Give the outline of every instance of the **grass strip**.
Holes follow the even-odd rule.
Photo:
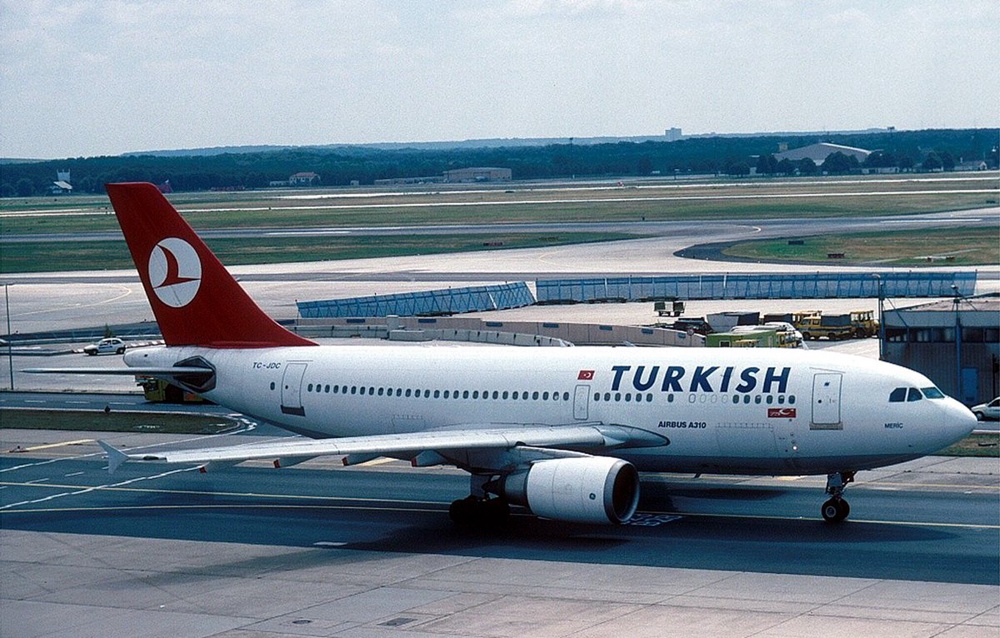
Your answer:
[[[262,264],[371,258],[545,247],[641,238],[645,235],[618,233],[562,233],[528,234],[504,233],[505,234],[377,236],[268,237],[206,240],[207,244],[225,265]],[[0,273],[27,273],[31,272],[118,269],[131,269],[133,264],[124,240],[115,242],[49,242],[5,244],[0,253]]]
[[[755,261],[807,263],[898,266],[907,267],[932,266],[966,266],[1000,264],[1000,238],[996,227],[970,227],[848,234],[806,237],[795,239],[786,238],[739,243],[722,249],[723,256]],[[843,255],[833,259],[829,255]]]
[[[226,417],[214,415],[176,414],[112,411],[108,413],[101,411],[10,409],[0,409],[0,428],[43,430],[114,432],[180,434],[218,434],[239,428],[239,423]]]
[[[975,457],[979,457],[996,458],[1000,457],[1000,432],[992,433],[982,434],[973,434],[953,445],[937,453],[938,456]]]

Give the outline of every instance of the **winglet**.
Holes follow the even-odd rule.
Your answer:
[[[129,456],[128,455],[100,439],[96,442],[104,449],[108,456],[109,466],[108,465],[109,474],[113,474],[122,464],[129,460]]]

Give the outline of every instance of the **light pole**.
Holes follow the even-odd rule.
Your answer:
[[[4,284],[5,296],[5,304],[7,335],[8,354],[10,381],[10,388],[12,392],[14,389],[14,377],[12,353],[11,326],[9,304],[9,291],[8,291],[10,284],[5,282]]]
[[[962,330],[959,307],[961,298],[957,285],[953,284],[951,286],[954,295],[953,302],[953,306],[955,322],[954,334],[956,347],[955,353],[956,359],[956,394],[963,403],[965,402],[963,383],[962,364]]]
[[[878,337],[879,341],[879,360],[885,361],[885,331],[884,308],[884,283],[880,274],[873,274],[873,278],[875,278],[877,282],[878,308],[879,333]]]

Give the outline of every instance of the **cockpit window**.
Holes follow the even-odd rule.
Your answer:
[[[902,402],[906,400],[907,388],[895,388],[891,393],[889,399],[890,402]]]
[[[908,391],[907,402],[913,402],[921,400],[923,398],[921,392],[916,388],[909,388]]]
[[[941,399],[946,398],[944,394],[941,390],[936,387],[930,387],[928,388],[922,388],[923,395],[929,399]]]

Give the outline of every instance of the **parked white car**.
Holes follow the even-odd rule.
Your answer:
[[[101,354],[123,354],[126,350],[127,346],[123,340],[116,337],[101,339],[98,343],[85,346],[83,350],[85,354],[94,356]]]
[[[979,421],[996,421],[1000,420],[1000,397],[998,397],[989,402],[977,405],[972,407],[971,410]]]

